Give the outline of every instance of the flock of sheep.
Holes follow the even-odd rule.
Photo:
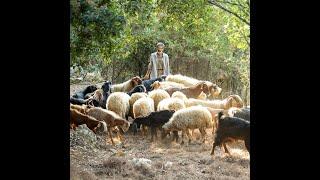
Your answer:
[[[158,137],[156,132],[161,132],[161,139],[170,137],[177,142],[179,141],[179,131],[181,131],[181,144],[183,144],[186,135],[190,144],[194,129],[199,129],[202,143],[206,140],[206,129],[211,129],[214,136],[214,140],[211,154],[213,155],[216,146],[223,147],[226,153],[229,153],[225,143],[236,140],[244,140],[246,147],[250,154],[250,107],[244,107],[242,99],[237,95],[231,95],[224,99],[217,99],[222,89],[212,82],[199,80],[178,74],[174,75],[170,75],[148,80],[143,80],[136,76],[125,82],[120,84],[113,84],[107,80],[99,89],[96,85],[87,86],[84,90],[74,93],[70,99],[70,128],[75,129],[79,124],[84,124],[95,133],[108,133],[113,145],[114,145],[112,134],[116,132],[121,141],[124,134],[130,129],[135,135],[140,131],[143,136],[147,136],[147,132],[150,132],[152,141]],[[129,116],[134,119],[129,122]]]

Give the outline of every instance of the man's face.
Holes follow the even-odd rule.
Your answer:
[[[157,53],[160,55],[162,55],[164,50],[164,48],[162,47],[158,47],[157,49]]]

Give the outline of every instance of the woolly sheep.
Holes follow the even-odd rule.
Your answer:
[[[173,110],[175,111],[185,108],[185,104],[184,101],[178,98],[168,98],[166,99],[162,99],[164,100],[160,101],[157,107],[157,111],[164,110]]]
[[[148,116],[150,113],[155,111],[154,106],[154,102],[152,98],[146,97],[145,97],[138,99],[133,105],[133,112],[134,118],[143,117]],[[146,135],[146,126],[143,125],[142,128],[142,134],[143,136]]]
[[[137,77],[134,77],[127,81],[120,84],[118,84],[112,85],[111,90],[113,92],[129,92],[131,90],[136,86],[141,84],[142,83],[142,79],[141,81],[140,77],[136,76]]]
[[[161,89],[156,89],[158,90],[154,90],[150,92],[149,91],[148,97],[152,98],[154,101],[154,109],[157,109],[157,107],[160,101],[167,98],[170,98],[170,96],[166,91]]]
[[[182,74],[178,74],[174,75],[169,75],[166,77],[166,81],[177,82],[175,83],[180,83],[188,87],[191,86],[192,86],[198,83],[199,81],[199,80],[189,77],[181,75]]]
[[[150,114],[150,113],[155,111],[154,106],[154,102],[152,98],[146,97],[145,97],[138,99],[133,105],[133,110],[134,118],[140,117],[144,117]]]
[[[179,91],[177,91],[175,92],[171,95],[171,98],[178,98],[184,101],[185,103],[188,99],[185,94]]]
[[[243,102],[241,98],[239,96],[235,95],[232,95],[222,100],[202,100],[191,98],[189,98],[186,102],[186,107],[196,106],[199,105],[216,109],[224,109],[226,110],[232,107],[240,107],[240,109],[243,105]]]
[[[193,106],[195,107],[184,108],[186,109],[181,109],[175,112],[168,122],[162,126],[165,131],[178,131],[182,130],[182,144],[184,143],[183,138],[186,133],[189,138],[189,142],[191,142],[191,136],[189,130],[190,129],[195,129],[199,128],[200,131],[204,142],[206,133],[206,128],[215,128],[213,123],[211,114],[207,108],[198,106]]]
[[[128,113],[129,115],[130,105],[129,103],[130,97],[127,93],[119,92],[114,92],[113,94],[112,92],[107,100],[106,107],[107,110],[110,110],[116,113],[120,116],[125,119],[127,119]]]
[[[149,96],[146,94],[148,93],[135,93],[131,95],[129,102],[130,106],[130,110],[129,115],[130,117],[134,118],[133,111],[133,105],[137,100],[141,98]]]

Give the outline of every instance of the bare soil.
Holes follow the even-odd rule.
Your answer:
[[[135,136],[130,132],[125,133],[125,141],[121,144],[114,134],[115,146],[111,145],[109,137],[103,136],[97,136],[91,133],[88,135],[81,135],[75,131],[71,130],[70,133],[71,140],[70,145],[70,171],[71,179],[77,180],[82,179],[90,180],[97,179],[161,179],[165,180],[170,179],[244,179],[250,179],[250,154],[246,151],[243,140],[227,145],[230,152],[231,156],[226,155],[222,149],[216,146],[214,158],[210,154],[213,140],[213,136],[209,129],[207,131],[207,141],[203,144],[199,142],[200,134],[198,130],[194,131],[193,141],[189,144],[181,145],[171,141],[170,136],[162,141],[159,136],[156,142],[150,142],[151,136],[143,137],[139,133]],[[145,158],[152,161],[150,164],[144,164],[140,165],[131,161],[134,159]],[[70,95],[86,86],[87,85],[71,85]],[[87,139],[90,135],[93,139]]]

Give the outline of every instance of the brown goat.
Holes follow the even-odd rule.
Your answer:
[[[94,118],[87,115],[83,114],[77,110],[70,107],[70,127],[75,130],[76,127],[82,124],[86,124],[88,128],[94,132],[95,133],[97,133],[97,129],[102,129],[102,132],[106,132],[107,130],[107,126],[105,122],[103,122],[99,121]]]
[[[209,89],[205,82],[203,81],[204,82],[200,82],[193,86],[185,88],[176,88],[176,87],[164,89],[169,93],[170,97],[174,92],[179,91],[183,93],[189,98],[196,98],[203,92],[208,95],[210,94]]]
[[[112,111],[103,109],[102,108],[92,107],[94,108],[90,108],[87,113],[91,116],[95,118],[100,121],[103,121],[107,123],[109,135],[111,139],[112,144],[115,145],[115,144],[112,137],[112,133],[111,129],[117,126],[121,129],[119,130],[125,132],[129,129],[130,124],[129,122],[118,115]],[[122,137],[121,138],[122,140]]]

